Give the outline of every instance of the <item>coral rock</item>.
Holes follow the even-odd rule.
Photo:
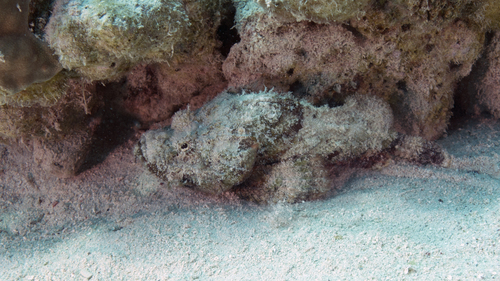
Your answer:
[[[46,30],[48,42],[58,55],[63,66],[68,69],[74,69],[83,75],[94,80],[114,79],[120,77],[138,63],[173,62],[186,54],[201,53],[201,49],[208,53],[215,48],[215,25],[209,25],[218,21],[215,10],[220,9],[223,3],[218,1],[147,0],[127,1],[114,0],[110,1],[90,0],[58,0],[54,7],[54,11]]]
[[[293,19],[297,21],[312,21],[320,23],[327,23],[335,21],[341,21],[349,19],[355,16],[363,16],[366,9],[370,1],[368,0],[358,0],[354,1],[350,0],[339,0],[333,1],[327,0],[321,1],[285,0],[256,0],[262,5],[274,13],[278,14],[283,17]]]
[[[270,13],[263,8],[253,10],[253,14],[247,11],[254,1],[250,0],[237,5],[238,25],[241,41],[233,46],[222,67],[231,87],[243,87],[251,91],[261,90],[265,87],[273,87],[281,91],[290,91],[316,104],[324,100],[339,99],[353,93],[370,94],[384,98],[394,110],[396,129],[402,133],[420,136],[430,140],[438,139],[447,127],[453,105],[454,91],[459,80],[469,74],[483,47],[485,31],[469,20],[460,18],[466,1],[459,1],[452,6],[432,4],[428,13],[414,1],[386,1],[382,8],[367,9],[363,17],[354,16],[344,23],[334,22],[326,24],[322,21],[291,21],[280,16],[283,8],[301,1],[268,1]]]
[[[126,110],[146,126],[151,123],[165,120],[171,118],[176,111],[189,103],[192,109],[196,109],[225,89],[227,85],[221,71],[221,63],[187,62],[176,65],[174,69],[167,64],[141,65],[136,66],[127,76],[127,89],[123,96],[121,103]]]

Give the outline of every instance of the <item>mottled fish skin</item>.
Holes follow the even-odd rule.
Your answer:
[[[296,133],[297,125],[301,121],[296,117],[300,113],[293,109],[299,107],[298,101],[287,95],[279,96],[274,93],[266,93],[259,95],[247,95],[235,96],[223,93],[195,113],[188,110],[179,111],[174,116],[171,127],[163,129],[149,131],[143,135],[136,148],[135,154],[144,162],[150,171],[168,182],[198,189],[208,193],[219,194],[241,183],[250,176],[256,162],[277,160],[286,149]],[[280,138],[275,140],[274,135]]]
[[[282,94],[272,91],[235,95],[223,93],[197,111],[181,110],[174,115],[171,126],[160,130],[152,130],[143,134],[136,148],[135,154],[144,162],[150,171],[171,184],[191,187],[210,193],[219,194],[241,184],[251,176],[256,166],[276,166],[276,163],[288,163],[280,168],[282,175],[296,175],[289,181],[296,185],[315,173],[305,168],[310,164],[317,168],[324,159],[335,161],[359,156],[369,151],[378,152],[391,143],[395,136],[392,130],[392,112],[386,103],[374,97],[357,95],[347,98],[343,106],[332,108],[325,106],[318,107],[287,94]]]
[[[10,95],[15,94],[23,90],[31,84],[47,81],[60,71],[62,67],[53,53],[46,44],[35,37],[29,30],[28,24],[29,8],[29,1],[9,0],[0,0],[0,93]]]

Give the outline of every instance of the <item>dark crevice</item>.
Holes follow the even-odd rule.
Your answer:
[[[104,161],[109,154],[117,147],[126,142],[135,132],[135,128],[138,121],[132,116],[121,110],[117,101],[117,93],[123,92],[125,85],[125,79],[119,82],[109,83],[105,85],[97,84],[96,93],[104,98],[104,105],[97,114],[102,120],[94,132],[90,151],[85,160],[79,172],[86,170]]]
[[[454,95],[454,106],[452,110],[452,117],[450,121],[449,131],[459,127],[462,122],[469,116],[479,113],[484,115],[484,112],[476,112],[473,105],[476,105],[478,100],[477,93],[478,89],[477,86],[477,82],[483,79],[489,67],[489,62],[487,58],[487,53],[491,44],[494,34],[495,33],[489,32],[485,34],[485,38],[483,51],[472,67],[469,75],[461,79],[457,84]]]
[[[459,69],[462,65],[461,63],[449,62],[449,67],[450,71],[454,71]]]
[[[310,95],[307,91],[307,87],[302,83],[300,81],[296,81],[290,85],[289,90],[292,94],[293,96],[299,99],[301,99],[305,98]]]
[[[405,93],[409,92],[408,91],[407,86],[405,81],[401,80],[402,81],[398,81],[396,84],[397,88]]]
[[[196,185],[190,175],[184,174],[182,178],[181,184],[186,187],[191,188],[195,188],[196,186]]]
[[[494,32],[487,32],[485,35],[485,39],[484,46],[486,47],[490,45],[491,44],[495,34]]]
[[[359,43],[363,43],[366,41],[366,37],[360,32],[357,29],[350,25],[346,24],[342,24],[342,27],[348,31],[352,33],[355,38],[358,44]]]
[[[316,103],[314,103],[314,106],[317,107],[321,107],[325,105],[326,105],[330,108],[334,108],[336,107],[343,106],[344,104],[343,96],[341,95],[335,95],[332,97],[330,97],[322,99]]]
[[[344,105],[344,102],[340,100],[330,99],[327,101],[327,106],[328,104],[329,108],[332,108],[342,106]]]
[[[30,9],[28,21],[29,21],[29,26],[32,32],[38,36],[42,36],[44,33],[44,29],[48,22],[52,13],[53,5],[56,0],[32,0],[29,5],[29,9]]]
[[[238,43],[241,39],[235,26],[235,17],[236,9],[231,2],[227,8],[228,13],[223,18],[220,25],[217,30],[217,39],[221,42],[221,46],[219,48],[219,52],[225,57],[227,57],[229,53],[232,46]]]
[[[403,32],[406,32],[411,29],[411,24],[403,24],[401,28]]]
[[[384,10],[386,7],[388,0],[377,0],[373,2],[373,6],[374,10]]]

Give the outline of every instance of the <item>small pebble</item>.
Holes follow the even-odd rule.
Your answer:
[[[80,271],[80,275],[85,278],[88,279],[90,279],[92,277],[92,273],[87,270],[88,269],[84,269]]]

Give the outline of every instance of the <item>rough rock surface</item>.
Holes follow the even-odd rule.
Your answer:
[[[156,122],[161,122],[167,120],[172,117],[175,112],[189,103],[192,109],[197,109],[221,92],[227,87],[227,83],[224,78],[221,69],[221,62],[216,60],[213,62],[192,62],[187,61],[179,64],[174,68],[165,63],[161,64],[145,65],[139,65],[126,75],[126,89],[121,96],[120,106],[136,118],[144,127],[148,127]]]
[[[185,1],[179,0],[169,1],[161,0],[147,1],[143,0],[133,1],[123,1],[117,0],[107,1],[85,0],[58,0],[46,31],[48,41],[59,56],[60,61],[65,68],[74,69],[83,75],[93,80],[115,79],[119,78],[138,63],[173,62],[188,53],[192,55],[201,53],[209,55],[216,45],[214,30],[221,14],[214,11],[223,11],[223,1]]]
[[[34,160],[43,170],[60,178],[68,178],[77,174],[78,170],[83,163],[89,151],[91,142],[92,132],[90,131],[81,131],[79,132],[72,132],[72,134],[56,140],[40,139],[35,139],[33,142],[33,154]]]
[[[320,24],[308,21],[291,21],[262,9],[251,14],[246,11],[253,2],[248,1],[237,6],[240,14],[238,25],[241,41],[233,47],[222,67],[231,87],[244,87],[251,91],[261,90],[265,87],[274,87],[282,91],[289,91],[316,104],[326,100],[339,99],[354,92],[375,95],[384,98],[394,110],[396,129],[402,133],[421,136],[430,140],[439,138],[447,127],[453,106],[454,90],[459,80],[468,75],[483,46],[484,32],[471,24],[457,19],[437,17],[432,21],[399,5],[389,4],[382,9],[369,10],[364,17],[354,17],[346,23]]]
[[[51,139],[69,135],[76,131],[85,130],[96,116],[98,110],[102,105],[102,97],[95,94],[96,88],[96,84],[80,79],[64,80],[65,87],[58,90],[64,90],[63,96],[58,102],[51,106],[42,106],[38,104],[32,105],[28,107],[22,107],[7,105],[0,107],[0,140],[5,141],[20,139],[42,138]],[[22,91],[14,103],[22,103],[23,99]],[[39,94],[45,94],[42,90]],[[48,96],[50,93],[45,92]]]

